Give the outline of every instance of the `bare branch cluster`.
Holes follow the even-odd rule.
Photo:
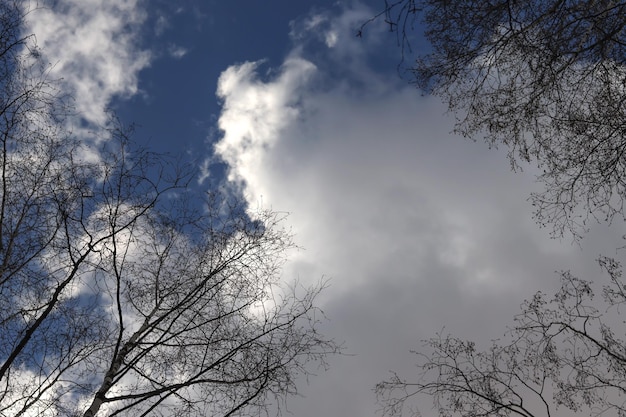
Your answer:
[[[527,0],[401,0],[385,2],[384,10],[374,18],[383,16],[404,48],[411,45],[413,28],[421,26],[432,49],[420,55],[412,69],[415,84],[425,92],[440,96],[457,117],[456,132],[473,139],[484,137],[490,146],[506,146],[512,169],[521,169],[526,164],[537,164],[544,191],[531,195],[537,221],[559,237],[571,232],[576,240],[584,235],[592,221],[626,220],[624,205],[626,197],[626,2],[611,0]],[[416,382],[396,375],[376,387],[387,415],[401,415],[419,396],[431,397],[440,416],[553,416],[558,408],[585,415],[626,415],[626,344],[622,312],[626,298],[621,267],[614,259],[603,257],[598,261],[610,280],[599,297],[594,297],[593,283],[575,278],[569,271],[561,272],[562,289],[551,298],[540,292],[523,304],[514,326],[502,340],[493,341],[489,350],[480,350],[473,342],[442,334],[426,342],[423,352],[418,354],[420,375]]]
[[[130,146],[128,129],[112,122],[99,149],[78,140],[63,128],[63,118],[70,109],[39,61],[33,36],[20,37],[25,11],[21,2],[0,1],[0,416],[38,415],[127,416],[258,415],[270,401],[296,392],[295,378],[339,348],[317,332],[321,315],[313,303],[322,286],[306,289],[289,288],[279,285],[280,271],[287,250],[294,247],[289,232],[281,226],[281,214],[261,211],[251,220],[242,205],[211,194],[200,208],[187,187],[192,173],[177,168],[170,159]]]
[[[626,157],[626,2],[611,0],[491,1],[469,0],[399,0],[385,3],[384,15],[391,28],[397,31],[403,48],[410,45],[414,22],[420,22],[432,47],[431,52],[421,55],[413,69],[415,83],[425,91],[442,97],[457,118],[456,132],[471,138],[484,137],[491,146],[506,145],[513,169],[521,168],[520,162],[535,162],[541,170],[539,180],[545,184],[545,191],[531,196],[536,209],[536,218],[540,224],[552,227],[556,237],[570,231],[579,239],[587,228],[589,219],[610,222],[615,218],[624,219]]]
[[[516,317],[514,326],[503,340],[494,341],[490,349],[482,351],[472,342],[441,334],[426,342],[425,349],[429,354],[420,353],[418,366],[422,371],[419,381],[408,381],[397,375],[377,386],[377,392],[389,416],[402,415],[403,410],[411,404],[411,398],[424,395],[432,397],[440,415],[481,416],[552,416],[559,407],[592,416],[607,415],[626,415],[626,341],[623,337],[623,309],[626,302],[626,287],[621,278],[622,268],[614,259],[603,257],[598,261],[609,278],[609,284],[602,288],[600,297],[594,297],[593,283],[573,277],[567,270],[561,273],[562,288],[551,298],[540,292],[522,305],[522,312]]]

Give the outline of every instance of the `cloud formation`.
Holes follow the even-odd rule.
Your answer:
[[[333,18],[319,13],[292,26],[294,48],[280,69],[265,70],[263,63],[246,63],[228,68],[219,79],[218,94],[224,105],[218,124],[224,134],[214,147],[216,153],[229,167],[229,178],[253,208],[259,205],[291,213],[289,222],[304,249],[293,257],[284,274],[310,283],[325,275],[333,280],[322,304],[331,320],[329,331],[345,342],[348,350],[358,356],[335,361],[329,373],[318,379],[305,392],[311,399],[298,402],[297,415],[371,415],[376,409],[371,388],[392,369],[401,370],[413,363],[408,351],[419,347],[419,340],[432,336],[443,327],[461,336],[485,342],[502,334],[523,300],[539,289],[551,291],[558,283],[554,271],[565,267],[583,273],[592,271],[595,253],[582,255],[579,248],[547,240],[547,234],[533,223],[527,197],[535,186],[532,175],[511,173],[504,153],[451,136],[453,121],[444,115],[445,109],[436,99],[424,97],[388,73],[377,73],[368,63],[367,49],[381,40],[353,45],[354,16],[362,16],[362,10],[349,10]],[[306,44],[318,41],[318,54],[308,54]]]
[[[150,63],[150,53],[140,47],[138,36],[138,28],[146,18],[145,12],[141,9],[139,0],[59,0],[53,4],[35,8],[28,15],[25,31],[35,34],[44,58],[52,65],[51,72],[52,77],[62,79],[64,91],[73,96],[77,112],[87,123],[102,125],[107,121],[106,109],[115,96],[128,97],[138,93],[138,73]]]
[[[315,70],[315,66],[308,61],[298,58],[289,58],[284,63],[278,74],[267,82],[260,80],[256,72],[260,63],[250,62],[228,68],[219,77],[217,95],[222,101],[222,112],[217,126],[224,132],[222,139],[215,146],[215,153],[230,165],[228,178],[230,182],[244,188],[250,202],[259,203],[266,192],[267,178],[262,176],[263,168],[268,162],[267,158],[272,154],[274,145],[279,141],[284,129],[291,125],[300,114],[296,104],[299,100],[299,91],[307,82]]]

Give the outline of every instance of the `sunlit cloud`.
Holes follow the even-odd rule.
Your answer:
[[[523,231],[513,220],[532,224],[524,208],[524,193],[506,187],[505,178],[529,189],[528,180],[510,175],[505,161],[500,156],[450,136],[451,123],[443,114],[445,109],[436,99],[422,98],[413,88],[394,82],[386,82],[383,76],[364,70],[354,77],[364,80],[355,87],[341,79],[332,79],[304,56],[297,42],[294,50],[279,70],[269,70],[264,78],[262,63],[248,63],[231,67],[222,73],[218,85],[218,97],[224,102],[218,125],[224,134],[215,146],[215,152],[229,167],[228,178],[244,195],[251,207],[262,205],[290,212],[295,233],[307,249],[296,256],[293,264],[313,277],[328,275],[338,278],[334,288],[352,288],[392,274],[399,276],[409,273],[419,280],[430,279],[420,272],[426,264],[464,273],[460,286],[470,285],[477,293],[514,291],[520,280],[501,280],[506,265],[492,264],[491,255],[512,236],[494,232],[494,225],[506,225],[519,233]],[[354,24],[365,12],[359,9],[349,11],[335,18],[318,14],[302,21],[301,42],[307,42],[306,31],[317,31],[324,25],[337,30],[336,42],[344,41]],[[357,45],[353,59],[345,62],[350,76],[363,52],[363,45]],[[494,177],[486,167],[502,171],[503,175]],[[336,47],[350,51],[350,42]],[[520,267],[512,275],[522,273]]]
[[[268,162],[266,158],[283,132],[300,114],[296,104],[299,99],[298,91],[307,81],[315,71],[315,66],[308,61],[298,58],[292,58],[285,61],[278,76],[272,81],[266,82],[260,80],[256,72],[260,63],[250,62],[231,67],[222,73],[218,82],[217,96],[223,101],[219,127],[225,134],[215,146],[215,153],[230,165],[228,179],[242,189],[253,204],[258,204],[266,192],[264,183],[266,179],[259,175],[264,165]]]
[[[107,119],[106,109],[114,97],[128,97],[138,93],[138,76],[140,71],[150,64],[150,53],[141,47],[138,40],[139,26],[144,22],[146,15],[139,4],[139,0],[60,0],[51,5],[34,9],[28,16],[25,32],[34,33],[44,58],[50,63],[52,77],[61,79],[64,91],[73,97],[77,112],[89,124],[103,125]]]
[[[464,337],[486,341],[500,336],[521,301],[539,289],[549,289],[558,284],[554,271],[564,266],[588,272],[590,256],[582,256],[578,250],[547,239],[547,233],[537,227],[531,217],[532,209],[526,199],[535,186],[532,173],[512,174],[504,153],[451,135],[453,122],[438,99],[421,96],[419,92],[387,73],[378,73],[369,66],[368,48],[376,48],[382,29],[377,28],[362,42],[354,35],[355,23],[366,15],[366,10],[358,8],[334,15],[318,13],[291,24],[292,49],[281,68],[269,68],[264,62],[235,65],[222,72],[217,91],[223,105],[218,124],[222,133],[213,150],[227,165],[231,187],[246,198],[251,208],[261,206],[291,213],[287,220],[303,249],[292,255],[285,269],[284,279],[312,283],[323,277],[330,278],[331,288],[323,295],[322,306],[331,319],[330,329],[359,357],[341,362],[333,377],[325,375],[312,398],[351,398],[348,416],[376,408],[369,390],[392,369],[404,369],[411,359],[406,353],[443,328]],[[337,402],[302,402],[302,415],[337,414]]]

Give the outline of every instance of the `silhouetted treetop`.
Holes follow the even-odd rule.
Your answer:
[[[456,132],[473,139],[484,138],[492,146],[506,145],[513,169],[521,168],[520,162],[531,163],[539,167],[539,180],[546,185],[543,191],[532,196],[538,222],[553,227],[553,235],[560,236],[569,231],[579,238],[586,229],[588,220],[609,221],[623,217],[626,188],[626,2],[606,0],[569,1],[461,0],[400,0],[395,2],[387,1],[381,15],[397,33],[403,49],[415,39],[415,32],[421,28],[432,49],[420,55],[411,69],[414,83],[426,92],[440,96],[457,117]]]

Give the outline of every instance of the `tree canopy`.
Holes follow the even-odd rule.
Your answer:
[[[431,48],[425,53],[417,52],[418,57],[414,65],[409,64],[413,82],[424,91],[441,97],[457,117],[456,132],[473,139],[484,138],[490,146],[506,146],[513,169],[523,168],[528,163],[538,168],[538,178],[545,186],[543,191],[531,196],[538,223],[551,228],[557,238],[571,231],[576,238],[582,237],[591,220],[611,222],[615,219],[623,220],[626,189],[626,2],[610,0],[531,0],[527,1],[505,0],[484,1],[478,0],[389,0],[379,15],[397,35],[404,51],[420,38],[416,30],[421,29]]]
[[[570,233],[577,239],[582,237],[592,221],[608,222],[625,221],[626,179],[626,2],[609,0],[490,0],[390,0],[373,20],[383,17],[402,45],[403,53],[419,38],[415,31],[421,27],[430,46],[409,68],[414,83],[426,93],[440,96],[456,116],[456,132],[473,139],[484,138],[490,146],[506,146],[513,170],[535,165],[544,191],[531,195],[537,221],[559,237]],[[561,272],[561,289],[551,297],[541,292],[523,303],[521,312],[503,338],[492,342],[487,349],[478,348],[476,343],[443,333],[427,341],[418,355],[418,375],[413,378],[395,374],[375,388],[388,416],[401,415],[415,404],[412,400],[427,396],[440,416],[511,416],[534,417],[555,415],[559,409],[586,415],[625,415],[626,363],[623,310],[626,294],[619,261],[603,256],[598,260],[609,282],[601,287],[597,279],[581,280],[568,271]]]
[[[561,289],[552,296],[539,292],[531,299],[524,302],[512,328],[502,339],[494,341],[488,349],[480,350],[474,342],[443,334],[426,341],[422,353],[417,353],[420,375],[412,380],[396,374],[388,380],[378,384],[376,389],[387,416],[399,416],[416,404],[412,401],[424,396],[432,398],[434,407],[441,416],[492,416],[549,417],[564,408],[571,412],[594,416],[607,415],[625,415],[626,407],[623,397],[626,393],[626,341],[623,337],[623,308],[626,303],[626,293],[622,278],[622,266],[613,259],[605,257],[598,260],[609,282],[603,286],[577,278],[568,271],[561,272]]]
[[[173,159],[133,146],[129,130],[114,122],[99,129],[100,144],[78,137],[68,128],[72,97],[64,97],[48,74],[48,64],[41,62],[34,36],[21,34],[29,2],[0,1],[0,416],[127,416],[258,415],[271,401],[296,392],[296,379],[339,347],[317,332],[320,315],[313,301],[323,286],[303,288],[281,284],[281,266],[293,244],[289,232],[282,226],[280,214],[264,210],[252,215],[242,204],[214,193],[199,197],[188,186],[194,172],[181,168]]]

